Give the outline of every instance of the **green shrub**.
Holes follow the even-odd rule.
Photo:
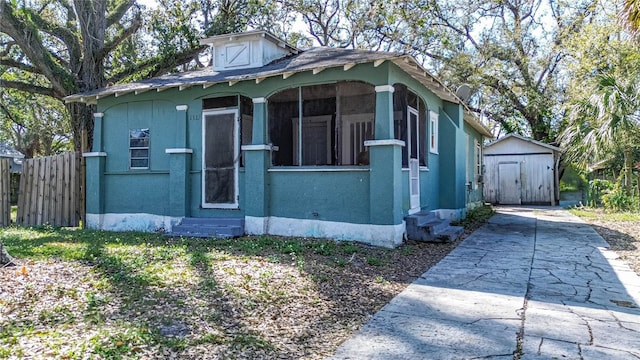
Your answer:
[[[589,182],[588,197],[588,205],[595,207],[600,206],[603,202],[602,196],[614,188],[614,185],[611,181],[599,179],[594,179]]]
[[[606,209],[617,211],[624,211],[631,210],[636,207],[635,198],[626,193],[625,189],[623,189],[619,184],[615,184],[611,190],[606,190],[602,197],[602,201]]]
[[[490,205],[484,205],[475,208],[471,210],[467,211],[465,218],[458,221],[452,221],[450,225],[462,226],[468,229],[476,228],[485,222],[496,213]]]

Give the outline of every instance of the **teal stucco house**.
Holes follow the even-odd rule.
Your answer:
[[[482,139],[492,135],[451,91],[426,71],[411,56],[397,53],[325,48],[300,51],[263,30],[217,36],[201,40],[212,47],[213,68],[168,75],[69,96],[65,100],[97,104],[92,151],[86,154],[87,227],[111,230],[165,231],[180,234],[181,227],[198,224],[222,235],[224,226],[235,227],[228,235],[257,234],[315,237],[360,241],[391,248],[400,244],[407,233],[406,216],[428,213],[444,219],[462,218],[468,208],[482,202],[481,151]]]

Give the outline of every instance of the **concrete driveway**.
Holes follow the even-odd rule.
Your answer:
[[[424,274],[371,318],[358,332],[340,346],[332,359],[607,359],[640,359],[640,278],[618,259],[614,252],[607,250],[608,245],[591,227],[561,208],[501,207],[489,223],[473,233],[445,258]]]

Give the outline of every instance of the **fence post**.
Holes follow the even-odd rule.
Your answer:
[[[9,159],[5,158],[0,159],[0,227],[9,226],[11,221],[10,216],[11,211],[10,202],[10,168]]]

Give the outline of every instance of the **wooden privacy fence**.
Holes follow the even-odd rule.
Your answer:
[[[81,158],[79,153],[66,153],[60,155],[24,160],[18,199],[18,210],[16,223],[20,225],[37,226],[48,224],[55,226],[78,226],[82,216],[82,204],[83,198],[82,193]]]
[[[6,226],[10,226],[10,214],[11,210],[10,203],[10,163],[8,158],[1,158],[0,161],[0,227]]]

